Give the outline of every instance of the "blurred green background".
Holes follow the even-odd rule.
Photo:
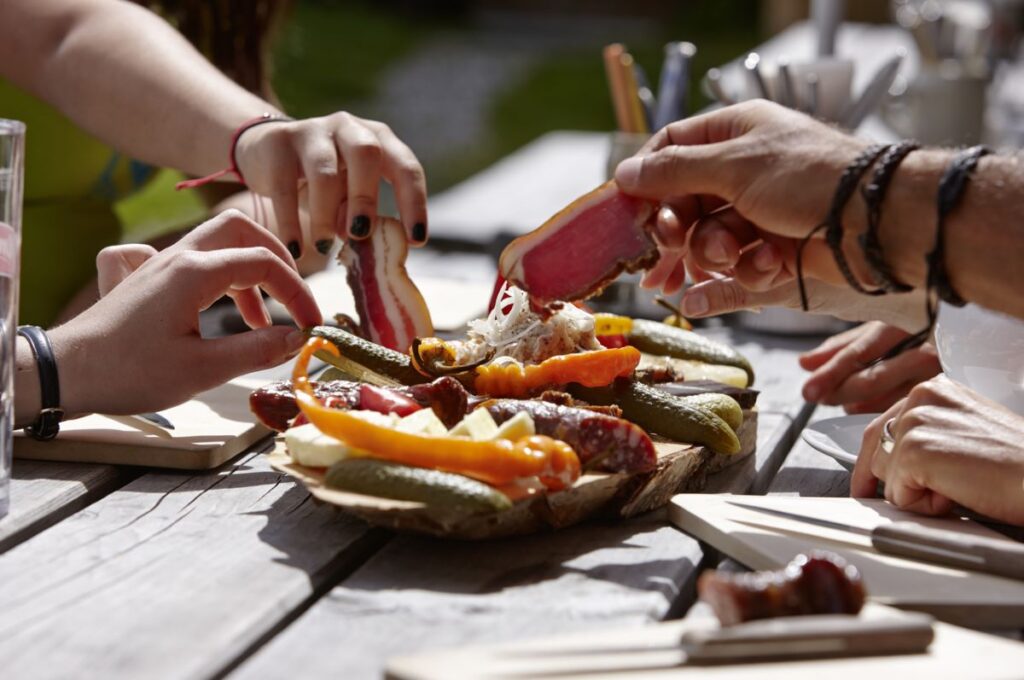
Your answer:
[[[708,103],[698,88],[699,77],[709,68],[728,61],[762,40],[760,3],[755,0],[590,2],[528,0],[419,2],[414,1],[300,0],[291,4],[271,42],[272,87],[291,116],[308,117],[343,110],[388,123],[418,155],[426,170],[430,193],[440,192],[543,134],[556,129],[610,130],[615,126],[601,58],[601,47],[611,41],[623,41],[656,84],[665,41],[686,39],[698,45],[690,99],[693,109]],[[143,238],[177,224],[200,220],[205,210],[195,196],[172,191],[176,175],[165,172],[144,191],[118,205],[131,239]]]

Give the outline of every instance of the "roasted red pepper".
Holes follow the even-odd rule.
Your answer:
[[[496,397],[512,397],[521,398],[551,387],[575,383],[587,387],[600,387],[609,385],[617,378],[630,376],[640,361],[641,353],[635,348],[630,346],[621,348],[590,351],[552,357],[536,365],[524,365],[518,363],[498,364],[493,363],[477,368],[474,388],[478,394]]]
[[[628,341],[625,335],[598,335],[597,339],[605,348],[612,349],[620,348],[628,346]]]
[[[412,466],[439,469],[465,475],[493,485],[504,485],[521,478],[536,477],[550,490],[560,490],[571,486],[580,475],[580,462],[574,451],[567,444],[544,437],[526,437],[514,443],[508,440],[475,441],[459,437],[434,437],[408,433],[375,424],[345,411],[330,409],[322,405],[314,395],[308,376],[308,362],[315,351],[322,350],[339,357],[338,347],[320,338],[311,338],[297,357],[292,378],[298,404],[305,415],[320,431],[376,458]]]
[[[393,413],[403,417],[420,410],[421,406],[411,399],[395,392],[391,392],[366,384],[360,384],[359,389],[359,408],[363,410],[370,410],[385,414]]]

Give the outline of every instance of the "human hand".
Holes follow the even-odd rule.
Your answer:
[[[93,412],[120,414],[154,411],[174,405],[241,374],[277,365],[299,350],[305,339],[300,329],[271,326],[257,288],[262,288],[286,307],[299,328],[320,324],[321,314],[286,249],[272,234],[232,210],[204,223],[174,245],[158,253],[134,246],[106,249],[98,258],[102,298],[94,305],[50,334],[60,373],[63,407],[71,415]],[[231,295],[254,330],[225,338],[205,339],[200,336],[198,314],[224,295]]]
[[[938,376],[914,388],[907,397],[872,422],[866,430],[851,481],[851,495],[855,497],[875,497],[878,480],[885,483],[885,498],[899,508],[930,515],[949,513],[954,503],[997,520],[1024,526],[1024,453],[1019,445],[1024,432],[1024,419],[943,376]],[[895,419],[891,430],[896,442],[890,455],[880,447],[882,428],[889,419]]]
[[[870,322],[828,338],[818,347],[800,356],[799,361],[804,370],[813,371],[803,386],[803,397],[809,401],[833,405],[843,405],[848,413],[876,413],[886,410],[903,397],[915,386],[942,372],[935,347],[929,343],[903,352],[897,356],[877,364],[868,365],[909,335],[906,331],[877,321]]]
[[[622,191],[662,202],[676,212],[676,230],[688,235],[688,249],[694,263],[707,271],[734,270],[766,285],[792,276],[799,241],[821,222],[827,213],[837,182],[845,167],[870,144],[784,107],[760,100],[747,102],[671,124],[659,131],[637,155],[620,163],[615,178]],[[843,281],[822,238],[810,240],[803,256],[806,274],[837,284]],[[668,221],[660,219],[655,233],[663,247],[670,241],[680,245],[679,235],[673,239]]]
[[[427,237],[426,183],[422,167],[411,150],[383,123],[359,118],[344,111],[322,117],[260,125],[243,133],[237,142],[236,155],[238,166],[250,189],[271,199],[276,219],[275,232],[297,260],[312,248],[325,254],[336,237],[362,239],[368,237],[377,216],[379,182],[384,178],[393,186],[402,222],[413,245],[422,245]],[[304,235],[299,220],[300,192],[308,191],[309,229]]]

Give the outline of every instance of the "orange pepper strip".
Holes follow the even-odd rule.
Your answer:
[[[297,358],[292,377],[297,402],[303,414],[322,432],[351,446],[372,453],[371,457],[412,466],[439,469],[465,475],[493,485],[507,484],[517,479],[536,476],[550,491],[570,487],[580,475],[580,465],[577,455],[567,444],[544,437],[526,437],[514,443],[508,440],[475,441],[458,437],[433,437],[402,432],[372,423],[344,411],[324,407],[315,396],[308,377],[308,363],[314,352],[321,350],[340,356],[336,346],[322,338],[309,339]]]
[[[628,346],[619,348],[590,351],[553,357],[535,365],[522,366],[516,363],[480,366],[476,369],[477,375],[474,384],[475,392],[495,397],[525,397],[543,388],[577,383],[586,387],[602,387],[610,384],[617,378],[630,376],[640,361],[641,353],[634,347]]]

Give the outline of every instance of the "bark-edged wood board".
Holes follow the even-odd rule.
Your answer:
[[[340,508],[372,524],[398,531],[406,531],[450,538],[475,540],[497,538],[571,526],[591,517],[630,517],[662,506],[679,491],[700,491],[706,482],[708,469],[737,463],[753,453],[757,438],[757,411],[746,411],[739,432],[741,452],[732,456],[715,454],[705,447],[664,442],[656,443],[658,465],[655,471],[648,473],[585,474],[569,490],[551,494],[543,494],[517,502],[511,509],[498,513],[465,515],[421,503],[389,499],[343,491],[323,486],[324,472],[294,464],[280,439],[270,462],[274,468],[294,477],[307,486],[316,498]]]
[[[870,598],[879,603],[926,612],[949,622],[980,628],[1019,628],[1024,626],[1024,582],[881,554],[872,548],[867,536],[815,526],[728,505],[729,495],[682,494],[672,500],[668,513],[675,525],[752,569],[779,569],[799,553],[821,548],[835,552],[860,568]],[[740,499],[744,504],[759,505],[832,520],[870,529],[879,524],[892,521],[907,521],[998,538],[1002,536],[975,522],[953,518],[930,518],[901,511],[881,499],[821,498],[776,496],[763,497],[746,496]],[[805,536],[804,531],[813,531],[816,537]]]

